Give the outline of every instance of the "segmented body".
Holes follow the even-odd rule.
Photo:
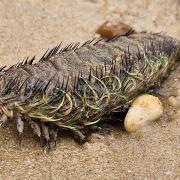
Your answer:
[[[24,122],[28,122],[33,129],[34,133],[48,141],[55,140],[57,135],[57,129],[61,128],[70,130],[76,134],[82,139],[85,138],[81,130],[90,128],[95,124],[101,121],[105,116],[117,111],[123,111],[138,94],[146,92],[148,89],[157,85],[165,78],[174,67],[177,59],[179,59],[179,44],[175,39],[161,34],[145,33],[137,33],[121,36],[106,40],[107,39],[88,41],[82,45],[76,44],[71,44],[63,49],[60,49],[60,45],[45,53],[38,63],[32,64],[34,58],[13,66],[6,70],[1,69],[0,85],[2,124],[9,119],[13,119],[17,121],[17,128],[21,135],[23,132]]]

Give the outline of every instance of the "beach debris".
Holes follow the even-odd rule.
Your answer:
[[[169,105],[173,106],[174,107],[180,107],[180,89],[176,90],[172,92],[170,97],[168,99]]]
[[[107,21],[101,25],[97,30],[96,33],[100,34],[103,37],[107,38],[111,38],[115,36],[125,35],[129,32],[133,30],[134,31],[131,26],[128,25],[122,22],[113,22]]]

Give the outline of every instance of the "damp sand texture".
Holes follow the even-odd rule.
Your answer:
[[[129,134],[124,131],[121,125],[112,128],[112,133],[109,135],[93,134],[88,142],[81,146],[75,143],[73,139],[65,136],[59,138],[56,150],[45,155],[42,150],[32,135],[28,132],[24,134],[23,146],[19,146],[17,142],[18,135],[13,125],[0,130],[0,179],[134,179],[155,178],[178,179],[179,175],[180,159],[180,144],[179,140],[180,136],[180,116],[178,116],[179,110],[166,104],[166,100],[162,100],[165,105],[165,111],[163,117],[158,121],[152,123],[140,132],[135,134]],[[114,20],[118,19],[130,25],[139,31],[146,30],[156,32],[164,31],[169,35],[178,38],[180,37],[180,15],[178,11],[180,7],[179,2],[175,0],[170,2],[161,0],[155,1],[145,1],[135,0],[133,5],[131,1],[105,0],[77,0],[57,1],[53,0],[47,1],[41,1],[29,0],[24,2],[18,1],[0,1],[0,61],[1,65],[11,65],[20,61],[26,57],[37,55],[37,60],[46,49],[57,45],[60,41],[69,42],[85,41],[95,36],[96,29],[106,20]],[[180,67],[178,67],[165,82],[160,90],[163,97],[168,97],[172,90],[180,88]]]

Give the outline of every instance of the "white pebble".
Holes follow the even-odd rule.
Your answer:
[[[159,99],[159,98],[148,94],[144,94],[135,99],[132,104],[126,115],[124,123],[125,129],[129,132],[135,132],[141,127],[147,124],[152,121],[154,121],[158,119],[162,116],[163,112],[163,108],[162,104]]]
[[[171,96],[171,98],[170,96],[168,100],[169,104],[170,105],[174,107],[180,107],[180,96],[176,96],[178,97]]]
[[[174,107],[180,107],[180,89],[176,90],[172,92],[170,97],[168,99],[169,105],[173,106]]]

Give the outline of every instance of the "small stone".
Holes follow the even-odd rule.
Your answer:
[[[132,171],[133,170],[128,170],[128,173],[131,173]]]
[[[163,108],[162,104],[159,99],[159,98],[148,94],[144,94],[135,99],[132,104],[126,115],[125,119],[124,124],[126,131],[131,132],[135,132],[141,127],[147,124],[152,121],[154,121],[158,119],[162,116],[163,112]]]
[[[169,105],[173,106],[174,107],[180,107],[180,96],[176,97],[172,96],[168,98]]]
[[[176,90],[172,92],[171,91],[171,95],[168,99],[169,105],[173,106],[174,107],[180,107],[180,89],[178,89]]]

